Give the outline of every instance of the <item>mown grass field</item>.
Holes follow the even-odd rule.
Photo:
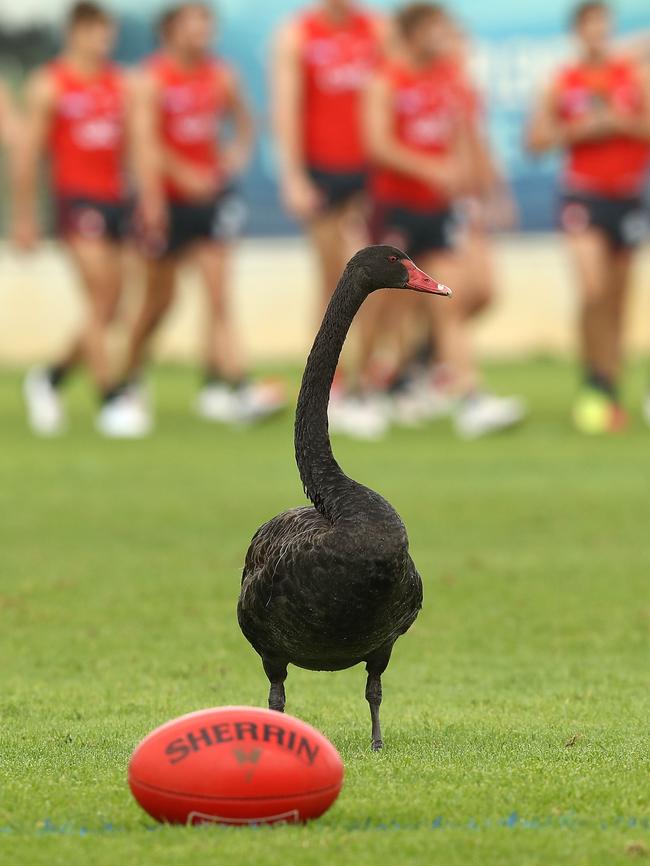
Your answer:
[[[149,442],[106,443],[92,433],[89,397],[83,382],[71,386],[72,432],[58,441],[38,442],[25,433],[17,374],[0,376],[0,861],[3,866],[153,864],[439,864],[443,866],[621,865],[650,855],[650,545],[648,541],[650,432],[637,420],[628,434],[613,440],[586,440],[571,432],[565,416],[574,381],[570,366],[543,361],[490,368],[492,383],[525,394],[534,413],[529,425],[511,435],[470,445],[455,441],[444,424],[415,432],[397,431],[383,444],[336,443],[336,452],[347,471],[384,493],[400,511],[409,529],[413,555],[425,580],[425,606],[416,626],[398,645],[384,682],[385,751],[371,755],[362,668],[333,675],[290,670],[287,709],[322,729],[340,749],[347,768],[346,785],[335,807],[315,825],[274,829],[158,828],[133,802],[125,781],[129,753],[144,734],[164,720],[201,707],[231,703],[264,704],[267,684],[258,659],[239,632],[234,614],[241,564],[251,534],[264,519],[303,500],[293,463],[289,416],[254,431],[232,432],[203,425],[188,412],[196,376],[190,370],[163,370],[155,376],[160,428]],[[642,370],[635,370],[630,391],[631,404],[639,399]]]

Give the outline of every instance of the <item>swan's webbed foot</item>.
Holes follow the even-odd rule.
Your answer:
[[[263,663],[264,668],[270,683],[268,702],[269,709],[284,713],[286,698],[284,684],[287,674],[287,668],[286,663],[279,662],[270,659],[264,658]]]

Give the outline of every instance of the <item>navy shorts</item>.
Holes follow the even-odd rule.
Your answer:
[[[578,234],[590,228],[597,228],[603,232],[613,249],[618,250],[634,248],[643,242],[648,233],[648,217],[640,197],[617,198],[567,191],[561,197],[559,213],[559,220],[562,230],[569,235]]]
[[[326,209],[337,208],[347,203],[352,199],[365,193],[367,185],[368,176],[366,171],[343,172],[323,170],[315,167],[308,167],[308,175],[317,187],[324,200]]]
[[[174,255],[184,251],[194,243],[207,240],[222,243],[232,242],[241,236],[247,217],[247,208],[239,192],[231,187],[219,193],[216,197],[204,202],[170,202],[168,217],[169,221],[167,238],[161,255]]]
[[[450,208],[434,211],[417,211],[402,207],[386,205],[376,205],[371,216],[370,225],[370,232],[373,243],[380,244],[386,243],[402,249],[412,258],[428,253],[451,250],[455,247],[458,231],[458,222],[456,214]]]
[[[88,240],[106,240],[117,243],[125,241],[131,233],[133,209],[131,203],[126,201],[116,202],[108,202],[89,198],[73,196],[58,196],[55,203],[56,225],[56,234],[63,238],[73,236]]]

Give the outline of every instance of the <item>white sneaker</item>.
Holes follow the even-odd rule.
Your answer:
[[[152,421],[144,404],[129,390],[111,400],[100,409],[96,421],[96,427],[101,434],[109,438],[124,439],[137,439],[145,437],[152,431]]]
[[[393,420],[401,426],[418,427],[423,423],[440,419],[448,416],[454,407],[453,399],[449,392],[437,387],[429,377],[417,379],[410,383],[407,387],[393,395],[391,403],[391,412]]]
[[[281,384],[270,382],[252,382],[239,387],[234,387],[226,383],[214,383],[204,386],[197,397],[196,408],[199,415],[209,421],[228,424],[243,425],[255,423],[281,411],[287,404],[286,394]]]
[[[389,414],[382,400],[376,399],[369,396],[362,397],[347,397],[331,401],[328,411],[329,425],[332,432],[367,441],[376,441],[384,437],[390,426]]]
[[[240,423],[249,424],[264,420],[282,411],[287,406],[287,397],[284,387],[277,381],[269,380],[249,383],[238,390],[238,394],[240,405]]]
[[[454,414],[454,426],[459,436],[465,439],[476,439],[494,433],[508,429],[522,422],[526,415],[526,407],[521,399],[513,397],[500,397],[485,393],[481,393],[463,401],[458,405]]]
[[[34,433],[41,436],[55,436],[64,431],[66,423],[65,415],[58,391],[51,383],[46,371],[42,369],[34,369],[29,372],[24,380],[23,389],[29,424]]]
[[[454,400],[450,392],[429,381],[424,389],[423,398],[423,416],[426,421],[433,421],[448,417],[452,412],[454,408]]]
[[[240,400],[236,390],[226,383],[213,383],[204,386],[199,393],[196,400],[196,411],[203,418],[209,421],[230,424],[239,424],[241,412]]]

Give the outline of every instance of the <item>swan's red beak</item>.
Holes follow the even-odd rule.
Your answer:
[[[437,282],[420,269],[409,259],[405,259],[401,262],[406,268],[409,275],[409,279],[406,288],[421,292],[449,296],[453,295],[451,289],[444,285]]]

